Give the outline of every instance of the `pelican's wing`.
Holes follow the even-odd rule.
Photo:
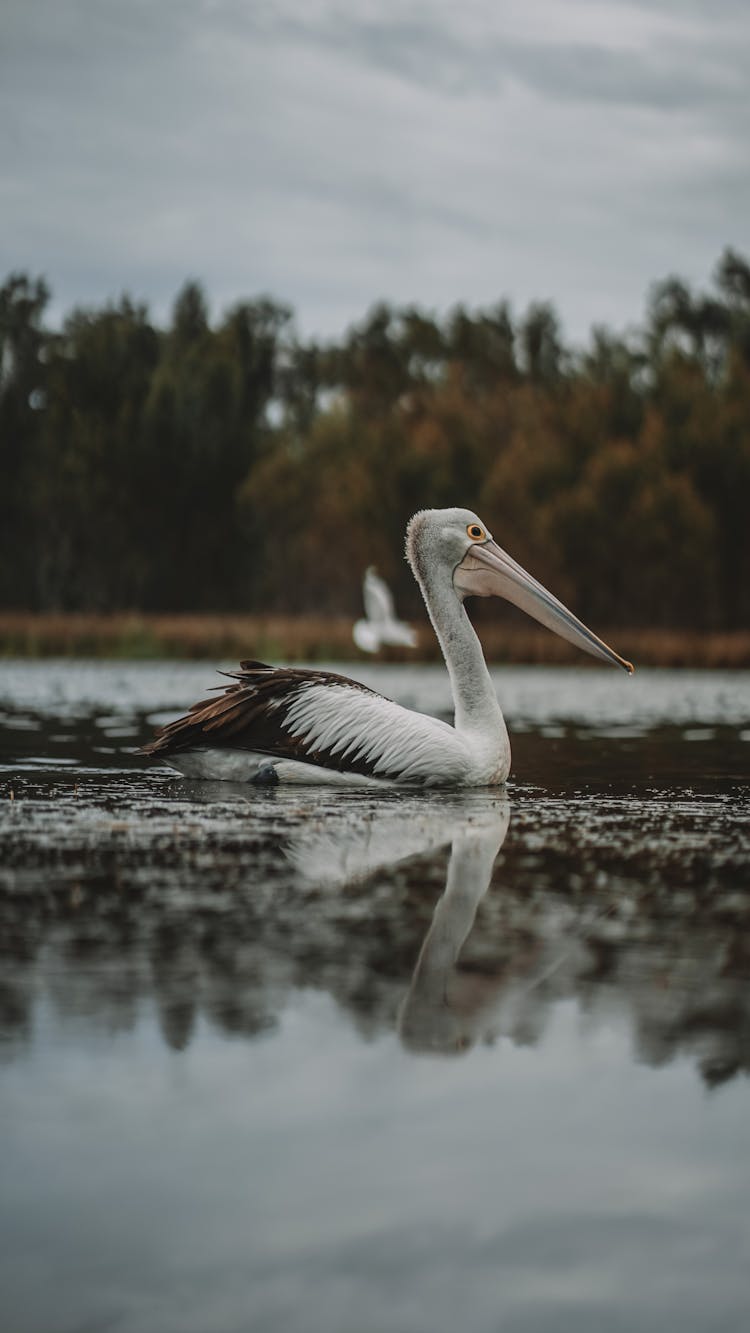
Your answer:
[[[368,570],[363,583],[363,600],[367,619],[376,624],[381,624],[395,618],[394,604],[390,590],[387,585],[377,574]]]
[[[239,672],[227,673],[235,679],[218,698],[194,704],[189,713],[166,726],[144,752],[162,757],[189,749],[213,746],[264,753],[275,758],[296,760],[331,769],[398,782],[450,785],[463,782],[469,762],[465,745],[453,727],[437,719],[409,710],[348,678],[321,671],[271,667],[257,662],[242,662]]]

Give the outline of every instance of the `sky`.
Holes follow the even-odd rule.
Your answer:
[[[750,253],[750,4],[743,0],[325,0],[5,0],[0,11],[0,282],[14,269],[46,277],[53,291],[50,323],[75,305],[99,305],[127,291],[163,320],[186,278],[203,282],[215,316],[233,302],[266,293],[292,306],[303,336],[336,337],[380,299],[442,312],[459,302],[478,307],[507,297],[518,311],[534,299],[554,302],[568,338],[582,342],[595,322],[623,330],[642,318],[650,283],[674,273],[705,287],[725,245]]]

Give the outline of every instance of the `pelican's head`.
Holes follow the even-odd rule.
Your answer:
[[[497,544],[481,519],[474,512],[461,508],[420,511],[411,519],[407,529],[406,551],[409,562],[419,583],[425,588],[434,579],[449,581],[461,601],[468,596],[499,596],[509,601],[560,636],[595,657],[633,672],[634,666],[613,651]]]

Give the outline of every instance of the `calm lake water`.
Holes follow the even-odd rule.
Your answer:
[[[0,911],[2,915],[0,1249],[1,1326],[16,1333],[455,1333],[627,1333],[652,1329],[731,1333],[750,1325],[750,674],[504,669],[495,678],[513,738],[514,768],[507,794],[336,793],[189,783],[131,753],[152,730],[216,681],[207,665],[65,663],[0,663]],[[442,669],[371,666],[356,674],[399,701],[450,717],[448,682]]]

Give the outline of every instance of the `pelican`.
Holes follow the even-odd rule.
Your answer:
[[[187,776],[268,784],[285,783],[381,786],[476,787],[504,784],[510,769],[510,744],[506,726],[478,639],[464,608],[465,597],[495,595],[509,600],[557,634],[597,658],[632,672],[634,667],[614,652],[498,545],[477,515],[464,508],[419,511],[407,524],[406,557],[421,591],[448,669],[455,707],[455,725],[405,708],[356,681],[325,671],[272,666],[253,660],[243,661],[237,671],[223,673],[233,680],[216,699],[197,701],[186,715],[166,725],[144,750]]]
[[[383,645],[401,645],[413,648],[416,644],[416,635],[411,627],[396,618],[392,595],[387,585],[378,575],[374,566],[369,566],[365,572],[363,583],[363,599],[366,617],[355,622],[352,632],[355,644],[362,650],[370,653],[375,652]]]

